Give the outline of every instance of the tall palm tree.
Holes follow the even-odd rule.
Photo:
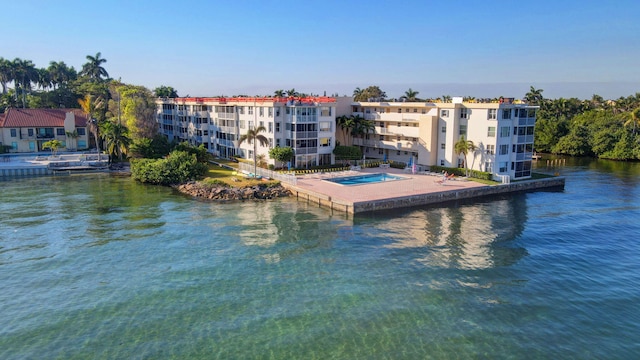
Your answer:
[[[284,97],[285,91],[281,89],[274,91],[274,93],[275,97],[280,98]]]
[[[7,92],[7,85],[11,80],[11,69],[12,63],[8,60],[1,57],[0,58],[0,84],[2,87],[2,94],[6,94]]]
[[[416,96],[420,93],[417,91],[413,91],[410,87],[404,94],[401,98],[405,99],[407,101],[417,101],[417,97]]]
[[[18,101],[19,92],[20,94],[21,92],[23,108],[26,108],[26,94],[31,91],[31,83],[35,81],[38,77],[37,71],[32,61],[28,60],[23,60],[19,58],[15,58],[12,63],[11,77],[14,82],[16,93],[16,101]]]
[[[529,103],[533,105],[539,105],[542,103],[543,99],[542,92],[544,91],[541,89],[536,89],[532,86],[530,86],[530,90],[525,96],[525,100]]]
[[[99,125],[97,120],[94,116],[97,110],[102,104],[102,100],[100,99],[94,100],[91,95],[85,95],[85,98],[77,100],[81,108],[87,115],[87,126],[94,135],[96,143],[97,152],[100,154],[100,148]]]
[[[246,134],[241,135],[238,141],[238,147],[244,142],[246,141],[253,145],[254,175],[257,171],[257,144],[259,141],[261,145],[264,146],[268,145],[268,140],[265,136],[260,134],[262,132],[266,132],[266,128],[264,126],[260,126],[253,129],[249,129]]]
[[[634,110],[628,112],[624,114],[623,115],[626,120],[624,124],[625,127],[630,126],[632,126],[632,132],[635,136],[637,126],[638,127],[640,127],[640,107],[639,107]]]
[[[354,89],[353,94],[354,99],[357,98],[362,95],[363,91],[361,88],[357,87],[358,88]]]
[[[462,135],[459,140],[459,141],[454,144],[454,150],[458,156],[464,156],[464,160],[463,164],[465,169],[465,173],[467,174],[467,156],[469,152],[473,152],[477,150],[476,145],[470,140],[466,140],[464,135]]]
[[[86,58],[88,62],[84,64],[80,74],[86,76],[96,82],[102,82],[103,78],[108,78],[109,76],[107,72],[102,65],[102,64],[107,62],[107,59],[101,58],[101,54],[102,53],[98,52],[95,57],[87,54]]]
[[[293,97],[298,96],[298,92],[294,89],[296,88],[292,88],[292,89],[286,91],[287,96]]]
[[[110,122],[106,122],[103,131],[103,136],[105,140],[108,154],[112,157],[117,156],[120,161],[122,161],[122,155],[128,153],[128,150],[131,143],[131,139],[129,137],[129,132],[127,127],[123,125],[115,123]]]

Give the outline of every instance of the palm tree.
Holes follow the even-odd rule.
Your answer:
[[[284,95],[285,91],[281,89],[274,91],[274,93],[275,97],[280,98],[284,97]]]
[[[34,64],[29,60],[24,60],[17,58],[13,60],[11,68],[11,76],[15,86],[16,94],[16,102],[21,91],[22,95],[22,100],[23,108],[26,108],[26,93],[31,91],[31,83],[35,81],[38,77],[38,74]]]
[[[464,156],[464,160],[463,164],[465,169],[465,172],[468,177],[467,168],[467,156],[469,152],[473,152],[477,150],[477,148],[473,141],[467,140],[465,138],[462,134],[459,141],[454,144],[454,150],[458,156],[462,155]]]
[[[354,99],[357,98],[362,95],[363,91],[361,88],[357,87],[358,88],[354,89],[353,94]]]
[[[450,95],[443,95],[441,98],[443,103],[447,103],[451,102],[452,98]]]
[[[535,89],[532,85],[529,92],[525,95],[525,100],[529,103],[533,105],[539,105],[542,103],[543,99],[542,92],[544,91],[541,89]]]
[[[2,87],[2,94],[6,94],[7,92],[7,85],[11,80],[11,69],[12,63],[8,60],[1,57],[0,58],[0,83]]]
[[[94,118],[96,111],[102,104],[102,100],[99,99],[94,101],[92,95],[85,95],[85,99],[78,99],[78,102],[81,108],[87,115],[87,126],[94,135],[96,143],[97,153],[100,154],[99,129],[99,125],[97,119]]]
[[[50,140],[43,143],[42,146],[43,149],[49,149],[52,151],[52,155],[56,156],[55,155],[58,149],[59,148],[63,145],[62,144],[59,140],[55,139],[51,140]]]
[[[128,153],[129,145],[131,144],[131,140],[128,135],[129,133],[128,128],[125,126],[117,123],[107,122],[104,127],[103,136],[106,142],[107,151],[111,157],[117,156],[120,161],[122,161],[122,155]]]
[[[109,76],[106,70],[102,66],[102,64],[107,62],[107,59],[101,58],[101,54],[99,51],[94,58],[94,56],[87,55],[86,58],[88,62],[84,64],[80,74],[88,77],[92,80],[96,82],[101,82],[104,80],[101,78],[108,78]]]
[[[268,140],[265,136],[260,134],[262,132],[266,132],[266,128],[264,126],[260,126],[253,129],[249,129],[246,134],[241,135],[238,141],[238,148],[243,142],[247,141],[253,145],[254,175],[257,171],[257,144],[259,141],[261,145],[264,146],[268,145]]]
[[[74,131],[68,132],[70,131],[65,132],[65,133],[67,137],[68,138],[73,140],[74,145],[76,144],[76,140],[79,136],[77,129],[72,130]],[[77,145],[73,147],[75,149]],[[69,149],[69,146],[67,146],[67,149]]]
[[[623,115],[626,120],[624,124],[625,127],[630,126],[632,126],[632,132],[635,136],[637,126],[640,127],[640,107],[639,107],[634,110],[628,112],[624,114]]]
[[[292,88],[292,89],[286,91],[287,96],[293,97],[298,96],[298,92],[294,89],[296,88]]]
[[[410,87],[404,94],[401,98],[405,99],[407,101],[416,101],[418,100],[416,96],[420,93],[417,91],[413,91]]]

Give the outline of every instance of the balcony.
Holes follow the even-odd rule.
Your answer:
[[[37,134],[36,137],[38,139],[54,139],[55,135],[53,134]]]

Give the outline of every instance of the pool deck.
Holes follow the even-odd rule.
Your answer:
[[[284,184],[299,200],[306,201],[327,208],[352,214],[366,212],[438,203],[511,192],[536,190],[541,188],[558,187],[564,187],[564,178],[554,178],[535,180],[520,181],[516,183],[489,186],[460,177],[442,182],[442,176],[431,173],[408,173],[402,170],[390,168],[366,168],[359,171],[350,171],[338,173],[312,174],[298,177],[296,185]],[[372,173],[387,173],[406,177],[405,180],[392,181],[359,185],[341,185],[324,179]]]

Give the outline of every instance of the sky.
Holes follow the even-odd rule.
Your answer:
[[[418,97],[435,98],[443,95],[485,97],[523,97],[531,86],[542,90],[546,98],[573,97],[588,99],[595,93],[611,100],[640,92],[640,0],[542,0],[531,2],[478,0],[334,1],[248,1],[142,0],[78,1],[21,0],[1,2],[0,57],[7,59],[21,58],[33,61],[37,67],[47,67],[51,61],[62,61],[80,71],[88,56],[100,52],[110,77],[152,89],[164,85],[174,87],[180,96],[272,95],[275,90],[295,89],[303,93],[351,95],[354,89],[377,85],[391,97],[401,97],[409,88],[419,92]]]

